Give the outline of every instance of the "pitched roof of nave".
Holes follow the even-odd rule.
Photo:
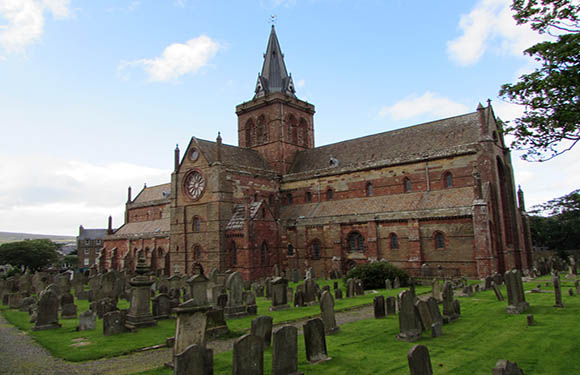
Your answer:
[[[449,156],[473,150],[480,137],[480,131],[479,112],[471,113],[395,130],[345,141],[298,152],[290,169],[289,174],[317,171],[323,173],[338,168],[358,168],[374,164],[391,165],[439,157]]]
[[[280,219],[285,220],[326,221],[335,222],[340,221],[339,217],[370,215],[380,215],[380,219],[387,220],[392,219],[396,220],[414,218],[439,217],[470,215],[474,197],[473,186],[458,188],[453,188],[453,193],[449,194],[449,189],[426,192],[414,192],[392,195],[387,195],[350,199],[325,201],[306,204],[284,206],[280,208]]]
[[[138,195],[133,199],[131,203],[135,204],[139,204],[148,203],[160,200],[168,199],[171,187],[171,183],[165,183],[167,184],[162,184],[148,187],[144,187]]]
[[[225,144],[221,144],[221,160],[223,164],[242,167],[247,167],[266,170],[270,169],[267,163],[259,152],[249,149]],[[209,163],[217,161],[217,143],[215,142],[205,140],[196,138],[198,144],[203,155],[207,158]]]
[[[164,217],[160,219],[147,221],[135,222],[126,223],[117,230],[114,234],[107,236],[109,238],[113,238],[118,237],[122,238],[134,236],[139,237],[145,234],[149,234],[153,235],[158,234],[163,235],[167,235],[170,229],[170,220],[169,215],[164,215]]]

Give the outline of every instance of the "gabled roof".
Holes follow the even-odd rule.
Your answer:
[[[80,231],[79,235],[77,238],[81,240],[88,239],[102,239],[106,236],[107,232],[107,229],[88,229],[82,228]]]
[[[169,217],[163,217],[163,218],[156,220],[137,222],[126,223],[117,230],[114,234],[108,237],[122,237],[120,238],[145,235],[143,234],[153,235],[160,234],[158,235],[168,234],[170,229],[170,221]]]
[[[133,199],[131,203],[145,203],[168,199],[171,187],[170,182],[165,184],[157,185],[156,186],[144,187],[138,195]]]
[[[375,163],[386,165],[398,164],[422,159],[449,156],[475,150],[475,146],[478,142],[480,135],[479,112],[475,112],[458,116],[395,130],[301,151],[297,153],[289,173],[297,173],[336,169],[337,168],[356,168]]]
[[[295,91],[291,76],[288,75],[284,61],[284,57],[281,51],[275,29],[273,24],[272,27],[268,43],[266,52],[264,55],[264,61],[261,73],[258,78],[255,92],[257,97],[263,96],[268,93],[275,92],[281,92],[291,96],[294,96]]]
[[[234,207],[234,212],[232,217],[226,226],[226,230],[238,230],[243,229],[245,218],[246,220],[245,209],[245,204],[239,204]],[[256,214],[258,213],[259,209],[263,202],[264,201],[254,202],[250,203],[248,208],[249,212],[249,218],[251,219],[255,218]]]
[[[250,149],[223,144],[221,144],[221,162],[226,165],[244,167],[248,167],[258,169],[269,170],[268,164],[266,162],[259,152]],[[217,144],[218,143],[200,139],[194,137],[194,141],[196,141],[202,153],[206,158],[209,164],[217,161]]]

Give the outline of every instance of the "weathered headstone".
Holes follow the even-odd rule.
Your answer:
[[[437,300],[433,297],[429,297],[426,301],[427,305],[429,309],[430,315],[433,323],[443,323],[443,318],[440,312]]]
[[[386,298],[386,315],[388,316],[392,315],[396,315],[396,298],[392,296],[390,296]]]
[[[354,297],[355,295],[355,279],[351,278],[349,278],[346,283],[346,297],[349,298]]]
[[[263,375],[264,369],[264,346],[263,339],[257,336],[250,334],[246,334],[235,341],[233,347],[233,364],[232,375]]]
[[[30,307],[33,305],[35,305],[37,302],[35,297],[31,296],[23,299],[22,300],[20,304],[20,311],[24,312],[28,312]]]
[[[185,348],[183,352],[179,353],[174,356],[174,375],[189,375],[193,374],[198,375],[214,375],[213,366],[213,350],[196,344],[192,344]]]
[[[454,297],[452,282],[446,281],[443,286],[443,318],[445,323],[451,322],[459,318],[459,316],[455,310]]]
[[[408,353],[408,360],[410,372],[410,375],[432,375],[433,373],[429,352],[426,346],[422,345],[415,345]]]
[[[391,290],[392,288],[392,281],[390,279],[386,279],[385,282],[385,286],[386,290]]]
[[[441,285],[438,279],[433,279],[432,284],[432,297],[436,299],[438,301],[442,301],[441,286]]]
[[[432,338],[433,337],[438,337],[442,336],[442,323],[440,322],[436,322],[431,325]]]
[[[152,312],[154,319],[160,320],[162,319],[166,319],[170,317],[172,311],[172,307],[171,300],[167,294],[162,293],[154,297],[152,301]]]
[[[396,337],[400,340],[412,342],[418,340],[421,336],[422,328],[420,319],[414,305],[414,298],[409,291],[404,291],[399,294],[400,305],[399,316],[399,326],[400,332]]]
[[[272,311],[289,308],[287,297],[287,289],[288,281],[284,278],[280,277],[276,277],[271,280],[272,296],[272,304],[269,311]]]
[[[528,314],[527,317],[527,325],[529,326],[533,326],[534,324],[534,319],[533,314]]]
[[[386,314],[385,313],[385,302],[384,298],[381,294],[380,296],[375,296],[373,300],[374,310],[374,315],[375,319],[377,319],[384,318]]]
[[[294,269],[293,272],[293,281],[294,283],[298,283],[299,282],[301,278],[300,271],[299,269]]]
[[[312,304],[316,302],[316,292],[317,286],[315,281],[311,278],[307,278],[304,283],[304,301],[306,305]]]
[[[364,295],[364,289],[363,285],[362,280],[358,279],[355,279],[355,293],[357,296],[361,296]]]
[[[518,364],[514,363],[504,360],[500,360],[496,363],[496,367],[492,370],[492,375],[522,375],[525,373],[516,365]]]
[[[96,315],[93,311],[89,310],[87,310],[79,315],[79,325],[77,326],[77,330],[80,331],[91,330],[95,330],[96,328],[96,320],[97,316]]]
[[[227,304],[224,311],[226,318],[239,317],[248,315],[246,308],[243,302],[243,287],[244,285],[242,275],[238,272],[232,272],[228,277],[226,281],[226,286],[228,290],[228,297]]]
[[[427,302],[419,299],[418,298],[415,302],[415,307],[420,319],[423,329],[423,330],[427,330],[428,329],[432,326],[433,322],[428,304]]]
[[[485,284],[484,289],[487,290],[491,289],[492,287],[493,277],[491,276],[487,276],[485,279]]]
[[[562,300],[562,295],[560,283],[560,279],[557,273],[558,272],[555,272],[552,278],[552,282],[554,287],[555,298],[555,302],[554,307],[556,307],[563,308],[564,306]]]
[[[271,342],[272,331],[273,323],[273,318],[269,316],[260,316],[252,320],[251,325],[251,334],[259,337],[263,339],[264,343],[264,347],[269,347]]]
[[[528,309],[529,305],[525,300],[522,281],[520,272],[514,269],[505,273],[504,279],[506,286],[508,297],[508,305],[505,311],[509,314],[520,314]]]
[[[272,365],[272,375],[298,375],[303,373],[298,372],[298,350],[297,337],[298,335],[297,328],[293,326],[287,325],[278,329],[273,332]]]
[[[324,324],[326,334],[332,334],[338,332],[339,328],[336,323],[334,308],[334,299],[329,291],[323,291],[320,301],[321,317]]]
[[[496,285],[494,281],[492,281],[491,286],[494,291],[494,293],[496,297],[500,302],[504,301],[504,298],[502,293],[498,286]]]
[[[338,288],[336,289],[335,290],[335,299],[342,299],[343,297],[342,289]]]
[[[206,342],[207,316],[206,314],[209,309],[209,306],[198,306],[191,300],[174,309],[177,315],[175,337],[173,352],[176,355],[183,352],[188,346],[195,344],[205,347]]]
[[[294,303],[293,301],[295,307],[302,307],[306,306],[304,300],[304,294],[302,290],[297,288],[294,299]]]
[[[266,299],[270,299],[272,295],[271,284],[271,278],[269,277],[265,279],[265,297]]]
[[[113,311],[105,314],[103,318],[103,334],[106,336],[114,335],[126,332],[127,330],[125,326],[125,318],[123,312],[119,311]]]
[[[57,294],[53,288],[54,284],[50,284],[45,290],[40,293],[38,304],[36,321],[33,330],[45,330],[58,328],[62,326],[58,322],[58,313],[59,307]]]
[[[400,288],[401,286],[400,280],[398,276],[394,278],[393,288],[396,289]]]
[[[324,322],[320,319],[316,318],[307,321],[303,326],[305,345],[306,355],[308,362],[312,363],[329,360],[326,343]]]

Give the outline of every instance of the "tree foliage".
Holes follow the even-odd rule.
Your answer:
[[[522,75],[516,83],[502,85],[500,92],[501,97],[511,102],[525,106],[524,115],[506,126],[505,131],[515,137],[511,147],[526,151],[523,159],[533,161],[541,161],[548,160],[569,150],[580,140],[580,4],[577,0],[513,0],[512,9],[516,12],[514,17],[518,24],[528,24],[536,31],[554,36],[555,40],[542,42],[527,49],[523,52],[532,57],[542,65],[532,73]]]
[[[530,227],[533,243],[537,246],[544,246],[554,250],[571,250],[580,248],[580,188],[566,195],[551,200],[547,202],[533,207],[531,213],[536,215],[530,217]]]
[[[407,284],[409,277],[408,273],[404,270],[398,268],[392,264],[387,262],[374,262],[372,263],[360,264],[349,271],[346,275],[345,280],[349,278],[358,278],[362,281],[364,289],[376,289],[385,288],[385,282],[387,278],[393,280],[398,276],[402,286]]]
[[[43,268],[55,262],[58,258],[57,250],[59,249],[59,245],[47,239],[38,239],[36,240],[29,240],[7,243],[0,245],[0,264],[9,264],[15,267],[20,267],[29,269],[34,272]]]

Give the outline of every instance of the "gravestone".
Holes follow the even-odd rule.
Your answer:
[[[272,375],[298,375],[303,373],[298,372],[298,346],[297,341],[298,331],[296,327],[288,325],[278,329],[273,332],[272,365]]]
[[[433,279],[432,284],[432,297],[436,299],[438,301],[442,301],[441,286],[441,285],[438,279]]]
[[[520,314],[528,309],[529,305],[525,300],[522,281],[520,272],[514,269],[505,273],[504,279],[506,286],[508,297],[508,305],[505,311],[509,314]]]
[[[114,335],[126,332],[127,330],[125,326],[125,318],[123,312],[119,311],[113,311],[105,314],[103,318],[103,334],[106,336]]]
[[[316,294],[317,286],[315,281],[311,278],[307,278],[304,283],[304,301],[306,305],[310,305],[315,303],[316,301]]]
[[[339,328],[336,323],[334,308],[334,301],[332,296],[329,291],[323,291],[320,301],[321,316],[325,329],[325,334],[332,334],[338,332]]]
[[[264,297],[264,287],[262,284],[258,283],[254,283],[253,286],[253,290],[256,296],[259,297]]]
[[[141,327],[153,326],[157,324],[151,312],[150,301],[151,287],[153,282],[148,275],[150,270],[149,269],[145,255],[141,253],[138,258],[136,269],[136,276],[132,278],[129,284],[132,288],[132,292],[130,306],[129,310],[126,316],[126,324],[129,329],[134,329]]]
[[[250,334],[246,334],[235,341],[233,347],[233,364],[232,375],[263,375],[264,371],[264,348],[263,339],[257,336]]]
[[[494,281],[492,281],[491,286],[494,291],[494,293],[496,297],[500,302],[504,301],[504,298],[502,293],[498,286],[496,285]]]
[[[264,347],[269,347],[271,341],[273,322],[273,318],[269,316],[260,316],[252,320],[251,325],[251,334],[256,336],[262,338],[264,343]]]
[[[392,281],[390,279],[386,279],[385,282],[385,286],[386,290],[391,290],[392,288]]]
[[[437,323],[433,323],[431,326],[432,337],[438,337],[442,336],[442,323],[440,322],[435,322]]]
[[[359,279],[355,279],[355,295],[360,296],[364,295],[364,290],[362,281]]]
[[[299,269],[294,269],[293,272],[293,281],[294,283],[298,283],[299,282],[301,278],[300,271]]]
[[[349,298],[354,297],[355,295],[355,281],[353,278],[349,278],[346,283],[346,297]]]
[[[401,286],[400,280],[398,276],[394,278],[393,288],[396,289],[400,288]]]
[[[341,289],[339,288],[337,289],[335,289],[335,299],[341,299],[343,298],[343,294]]]
[[[177,315],[174,346],[173,349],[174,356],[181,353],[189,346],[195,344],[205,348],[206,341],[207,317],[206,313],[209,311],[209,306],[197,306],[193,301],[189,300],[175,308],[174,311]]]
[[[399,340],[412,342],[420,339],[422,330],[420,319],[414,305],[414,296],[408,291],[404,291],[399,294],[400,307],[399,312],[399,327],[400,333],[396,336]]]
[[[392,315],[396,315],[396,301],[395,297],[391,296],[390,296],[386,298],[386,315],[388,316]]]
[[[9,296],[8,304],[10,309],[20,309],[22,302],[22,295],[18,292],[14,292],[16,293],[10,293]]]
[[[288,281],[284,278],[280,277],[276,277],[271,280],[272,296],[272,304],[269,311],[274,311],[284,309],[286,309],[290,307],[287,300],[287,289]]]
[[[492,371],[492,375],[522,375],[525,373],[516,365],[518,364],[514,363],[504,360],[498,360],[497,364],[496,362],[496,366]]]
[[[434,322],[431,316],[430,309],[427,302],[422,300],[417,299],[414,304],[419,317],[424,331],[430,328]]]
[[[491,276],[487,276],[485,279],[485,284],[484,289],[487,290],[491,289],[492,287],[493,277]]]
[[[225,334],[229,332],[225,318],[223,308],[216,307],[212,307],[206,314],[207,319],[206,332],[206,337],[218,337]]]
[[[562,300],[562,295],[560,283],[560,279],[556,271],[553,275],[552,280],[553,286],[554,284],[555,302],[554,307],[563,308],[564,306]]]
[[[36,304],[37,302],[35,297],[31,296],[29,297],[23,298],[20,304],[20,308],[19,310],[23,312],[28,312],[31,306]]]
[[[110,298],[103,298],[103,299],[96,301],[98,302],[93,302],[91,305],[91,310],[95,311],[96,312],[99,319],[102,319],[105,314],[109,312],[117,310],[117,307],[115,302]]]
[[[192,344],[186,348],[183,352],[175,355],[174,360],[174,375],[214,375],[213,364],[213,350],[196,344]]]
[[[239,272],[232,272],[228,277],[226,281],[226,285],[228,292],[228,297],[227,304],[224,311],[226,318],[229,318],[245,316],[247,315],[247,311],[245,307],[243,301],[243,290],[244,282],[242,277]]]
[[[426,346],[422,345],[415,345],[408,353],[408,360],[410,372],[410,375],[433,375],[433,372],[429,352]]]
[[[58,322],[58,313],[59,307],[58,300],[58,296],[53,287],[55,285],[51,283],[45,290],[40,293],[37,310],[35,325],[32,329],[36,331],[60,328],[61,326]]]
[[[302,290],[297,288],[294,299],[294,306],[297,307],[302,307],[306,306],[304,300],[304,294]]]
[[[74,297],[70,292],[66,292],[61,295],[60,303],[61,305],[61,319],[73,319],[77,318],[77,307],[74,303]]]
[[[577,296],[578,295],[580,295],[580,281],[578,280],[577,279],[574,283],[575,288]]]
[[[79,315],[79,324],[77,327],[77,331],[94,330],[96,329],[96,320],[97,316],[96,315],[93,311],[89,310],[87,310]]]
[[[159,320],[166,319],[170,317],[172,311],[172,307],[171,300],[167,294],[162,293],[155,297],[152,301],[152,312],[154,319]]]
[[[529,326],[533,326],[534,324],[534,319],[533,314],[528,314],[527,317],[527,325]]]
[[[201,306],[204,306],[210,304],[208,303],[207,292],[209,283],[209,279],[202,274],[196,274],[187,281],[189,285],[190,293],[191,298],[193,299],[195,303]]]
[[[433,297],[429,297],[426,301],[433,324],[434,323],[443,323],[443,318],[440,312],[437,300]]]
[[[459,315],[455,312],[454,296],[452,282],[446,281],[443,286],[443,318],[445,323],[448,323],[458,319]]]
[[[463,295],[464,295],[468,297],[472,297],[473,295],[473,287],[470,285],[466,286],[465,286],[462,291]]]
[[[374,315],[375,319],[377,319],[384,318],[386,314],[385,313],[385,301],[383,296],[379,296],[375,296],[373,300],[374,310]]]
[[[303,326],[305,345],[306,355],[308,362],[313,363],[331,360],[328,356],[325,335],[325,329],[323,321],[318,318],[307,320],[307,322]]]
[[[272,295],[271,286],[271,278],[269,277],[265,279],[265,297],[266,299],[270,299]]]

